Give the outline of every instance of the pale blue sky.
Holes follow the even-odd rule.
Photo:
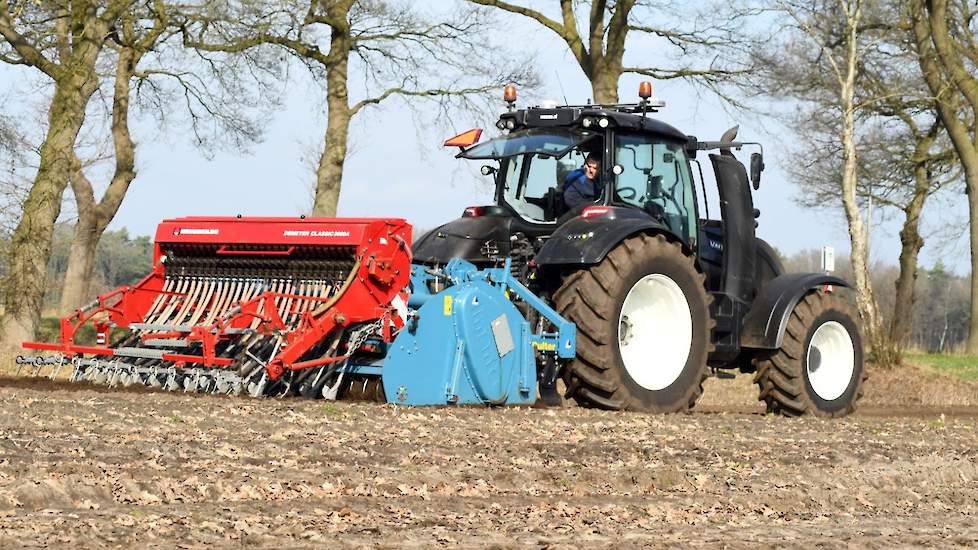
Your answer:
[[[189,136],[172,133],[162,139],[144,122],[134,125],[134,136],[140,143],[137,155],[139,175],[111,228],[126,228],[133,234],[152,234],[160,218],[189,215],[296,215],[309,207],[313,174],[303,159],[321,142],[325,118],[321,94],[315,91],[314,84],[307,81],[290,86],[283,108],[268,121],[265,139],[247,154],[220,152],[209,161],[191,146]],[[476,118],[462,113],[446,124],[432,121],[429,128],[415,131],[416,118],[396,100],[357,116],[352,127],[352,152],[347,163],[339,210],[342,216],[402,216],[427,229],[458,216],[466,206],[492,202],[489,181],[478,174],[478,163],[454,159],[455,149],[440,148],[449,125],[461,131],[477,125]],[[837,212],[809,211],[792,201],[799,188],[785,180],[783,167],[791,161],[787,152],[795,137],[771,121],[755,121],[755,115],[728,114],[714,98],[698,97],[688,84],[677,82],[653,82],[655,94],[668,104],[657,116],[681,130],[714,141],[729,127],[740,123],[740,140],[764,142],[767,168],[760,191],[755,194],[755,204],[762,212],[758,234],[786,253],[830,244],[840,251],[849,250],[844,218]],[[514,19],[515,29],[531,36],[543,85],[536,96],[582,104],[591,95],[585,78],[560,41],[546,32]],[[8,96],[3,112],[17,114],[23,127],[37,131],[37,117],[25,114],[24,102],[26,69],[0,65],[0,98]],[[899,249],[898,226],[891,222],[877,226],[873,236],[873,258],[895,265]],[[958,272],[967,272],[967,243],[959,243],[949,251],[924,247],[924,263],[930,265],[939,254]],[[644,40],[630,40],[629,55],[655,57],[655,44]],[[621,101],[635,100],[639,78],[627,76],[620,82]],[[942,207],[939,221],[964,220],[962,208],[953,205]],[[703,162],[708,184],[712,181],[707,162]],[[495,128],[489,127],[484,137],[496,135]],[[713,216],[719,211],[712,200]]]

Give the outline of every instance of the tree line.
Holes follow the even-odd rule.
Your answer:
[[[317,167],[312,215],[335,215],[351,128],[362,111],[398,98],[426,101],[440,111],[480,109],[504,82],[533,86],[541,80],[531,59],[509,47],[515,39],[507,31],[516,21],[557,38],[591,85],[593,101],[617,104],[620,79],[628,73],[658,79],[683,79],[702,93],[718,96],[731,107],[778,118],[802,146],[792,173],[800,203],[844,212],[852,247],[849,262],[856,300],[872,351],[883,362],[895,362],[906,346],[934,347],[918,333],[917,301],[943,299],[921,281],[953,275],[920,270],[921,220],[936,194],[963,194],[969,206],[971,264],[965,312],[947,313],[938,350],[963,338],[970,353],[978,349],[978,243],[978,6],[971,0],[741,0],[700,3],[643,0],[452,0],[429,6],[401,0],[258,0],[182,3],[163,0],[0,0],[0,63],[27,66],[47,82],[44,132],[31,141],[10,115],[0,116],[0,164],[0,181],[5,191],[0,220],[10,230],[4,252],[2,341],[10,345],[33,336],[44,303],[46,279],[62,204],[70,196],[77,216],[67,256],[60,309],[71,309],[91,295],[98,246],[136,176],[138,145],[130,129],[131,117],[146,117],[199,144],[218,143],[240,149],[261,138],[259,120],[279,107],[295,71],[306,71],[322,89],[326,128]],[[893,281],[881,281],[869,262],[869,228],[875,210],[899,215],[901,250]]]

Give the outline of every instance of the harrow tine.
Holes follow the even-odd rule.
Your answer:
[[[104,384],[108,378],[106,373],[104,371],[103,367],[100,365],[90,371],[86,380],[94,384]]]
[[[57,365],[56,364],[49,376],[49,380],[55,380],[61,369],[64,363],[64,356],[61,356],[59,361]]]
[[[184,393],[185,392],[197,392],[198,375],[195,373],[191,374],[184,376],[182,383]]]
[[[108,369],[106,385],[110,387],[114,387],[118,385],[121,379],[121,376],[124,371],[122,369],[117,363]]]
[[[130,367],[122,378],[122,383],[124,387],[129,387],[133,385],[141,382],[141,378],[135,367]]]
[[[147,374],[147,378],[145,382],[149,387],[156,388],[162,388],[162,384],[160,380],[160,375],[158,367],[152,367],[152,370]]]
[[[80,363],[76,362],[72,373],[69,379],[70,382],[78,382],[82,380],[84,376],[84,368]]]
[[[168,391],[175,391],[181,387],[181,386],[177,379],[177,374],[172,368],[171,371],[165,374],[165,381],[163,385],[164,389]]]
[[[258,381],[247,384],[247,391],[250,396],[255,398],[264,396],[264,392],[268,381],[267,378],[267,373],[263,370],[260,378]]]

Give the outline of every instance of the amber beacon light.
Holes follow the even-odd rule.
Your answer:
[[[509,84],[504,87],[503,95],[504,99],[507,103],[512,104],[516,102],[517,98],[517,90],[515,85]]]
[[[652,86],[651,82],[647,81],[642,81],[639,85],[639,97],[644,100],[649,99],[652,95]]]

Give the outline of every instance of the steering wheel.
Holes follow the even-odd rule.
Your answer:
[[[625,188],[621,189],[616,189],[616,194],[621,198],[627,200],[632,200],[636,198],[637,194],[636,189],[632,188]]]

